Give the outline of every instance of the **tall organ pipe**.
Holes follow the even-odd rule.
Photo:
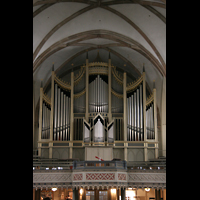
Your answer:
[[[132,94],[131,97],[131,111],[132,119],[131,126],[132,124],[131,136],[133,142],[134,128],[134,99],[133,101],[134,98]]]
[[[140,115],[138,114],[140,114],[139,110],[140,112],[139,107],[140,109],[139,100],[139,94],[140,92],[138,88],[137,91],[137,135],[138,133],[137,137],[139,142],[140,127]]]
[[[129,127],[131,127],[129,128],[129,135],[130,135],[130,138],[131,138],[131,129],[132,129],[132,115],[131,115],[131,97],[129,97],[129,109],[128,112],[129,112]],[[131,139],[130,140],[131,140]]]
[[[69,107],[68,118],[68,125],[69,123],[68,128],[68,140],[70,140],[70,117],[71,109],[74,109],[72,108],[71,107],[71,98],[69,98],[68,102],[69,104],[68,109]]]
[[[129,128],[129,98],[127,98],[127,140],[130,141]]]
[[[55,84],[54,91],[54,140],[56,140],[56,136],[57,126],[57,88],[58,90],[57,84]]]
[[[140,132],[141,137],[141,141],[143,141],[143,102],[142,93],[143,95],[142,87],[142,83],[140,86],[140,128],[141,134]]]
[[[48,129],[47,131],[48,125],[48,121],[47,123],[48,119],[48,110],[45,104],[44,103],[45,109],[45,139],[47,139],[47,135]]]
[[[153,135],[153,139],[155,139],[155,133],[154,120],[154,104],[152,104],[152,123]]]
[[[66,130],[65,132],[66,128],[66,119],[65,121],[66,115],[66,96],[64,93],[63,100],[63,140],[66,140]]]
[[[58,94],[57,99],[58,97],[58,111],[57,115],[58,113],[57,118],[57,140],[60,140],[60,134],[59,136],[60,128],[60,88],[58,88]]]
[[[44,115],[45,112],[44,110],[45,108],[44,103],[43,101],[42,108],[42,139],[44,139],[44,133],[45,121],[44,123],[45,119],[44,121],[45,117],[45,113]]]
[[[69,106],[69,98],[67,95],[66,102],[66,139],[69,140],[69,115],[70,111]]]
[[[60,122],[60,139],[62,142],[63,130],[63,110],[64,112],[63,107],[63,90],[61,93],[61,109],[60,113],[61,111]]]
[[[137,127],[136,122],[137,114],[136,101],[136,92],[134,92],[134,141],[136,141],[136,125]]]

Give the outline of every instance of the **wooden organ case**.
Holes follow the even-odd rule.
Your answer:
[[[87,160],[87,156],[84,152],[86,148],[108,148],[117,149],[113,151],[113,158],[117,157],[117,151],[123,151],[123,156],[120,157],[124,160],[130,160],[127,149],[132,148],[143,149],[143,160],[148,160],[148,148],[154,148],[154,158],[158,156],[157,116],[156,103],[156,91],[155,86],[152,93],[146,100],[146,91],[145,70],[135,82],[131,82],[129,77],[129,83],[127,83],[127,76],[126,72],[120,72],[115,66],[111,65],[110,52],[108,63],[100,61],[99,52],[94,62],[89,63],[87,52],[86,63],[77,70],[68,74],[67,78],[68,82],[62,80],[58,77],[53,68],[51,80],[51,99],[45,94],[41,85],[40,92],[39,131],[38,146],[38,155],[43,156],[44,149],[48,149],[47,157],[52,158],[58,157],[61,158],[74,158],[78,157],[81,160]]]

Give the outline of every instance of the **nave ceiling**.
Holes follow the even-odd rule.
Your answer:
[[[53,62],[56,73],[60,76],[65,72],[70,70],[72,67],[77,67],[83,65],[86,59],[86,51],[88,51],[89,63],[95,60],[98,51],[103,62],[108,62],[108,56],[110,51],[112,65],[117,67],[126,72],[136,79],[141,75],[144,64],[146,73],[146,79],[149,89],[153,90],[153,81],[154,79],[157,91],[157,104],[159,109],[161,106],[161,98],[163,77],[166,77],[166,0],[125,0],[123,1],[101,0],[33,0],[33,79],[35,103],[35,107],[39,98],[39,90],[41,79],[43,79],[43,85],[47,84],[51,74]]]

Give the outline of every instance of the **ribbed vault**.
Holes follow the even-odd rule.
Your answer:
[[[39,96],[39,87],[42,78],[45,87],[49,84],[51,73],[52,63],[54,63],[55,71],[61,76],[69,70],[72,66],[76,67],[85,63],[86,51],[88,51],[89,59],[91,61],[95,60],[98,50],[103,61],[107,63],[109,51],[114,65],[130,74],[133,78],[137,79],[141,75],[144,64],[147,76],[146,80],[150,91],[153,87],[153,79],[156,83],[158,108],[160,108],[161,102],[161,93],[163,77],[166,77],[166,38],[165,34],[166,30],[166,0],[125,0],[121,1],[107,0],[33,0],[33,70],[34,92],[34,97],[35,107],[38,102]]]

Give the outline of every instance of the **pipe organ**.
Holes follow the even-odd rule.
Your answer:
[[[86,64],[75,70],[64,80],[71,81],[71,84],[64,81],[57,77],[55,72],[52,69],[51,88],[51,99],[44,93],[42,86],[40,89],[40,98],[39,127],[39,143],[45,142],[49,142],[49,149],[57,145],[62,146],[62,141],[69,149],[71,159],[73,149],[78,143],[80,147],[89,146],[111,146],[114,148],[128,148],[133,142],[138,143],[144,143],[144,149],[146,142],[158,142],[157,131],[156,91],[155,86],[152,93],[146,100],[146,87],[145,70],[135,82],[130,82],[131,78],[129,76],[129,83],[127,83],[125,72],[119,72],[115,66],[111,65],[111,58],[108,63],[100,62],[89,63],[87,57]],[[49,157],[52,157],[52,151],[50,151]]]

